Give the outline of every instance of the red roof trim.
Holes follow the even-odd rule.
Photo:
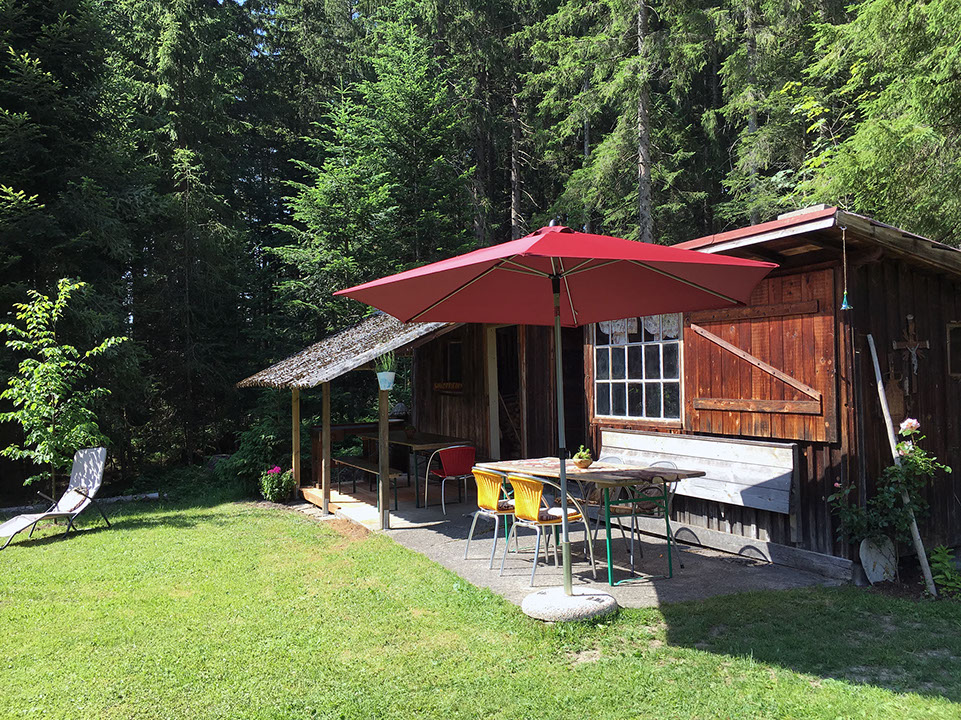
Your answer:
[[[787,218],[767,222],[712,235],[706,236],[677,244],[672,247],[690,250],[694,250],[703,248],[729,241],[761,234],[786,228],[833,216],[837,211],[838,207],[830,207],[820,210],[814,210]]]

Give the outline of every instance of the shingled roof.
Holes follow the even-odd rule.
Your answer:
[[[389,351],[402,349],[434,333],[439,333],[453,326],[449,323],[404,323],[389,315],[379,312],[356,324],[316,343],[239,382],[236,387],[309,388],[327,382],[370,362],[379,356]]]

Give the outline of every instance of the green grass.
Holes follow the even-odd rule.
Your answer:
[[[848,588],[752,593],[643,611],[628,611],[597,625],[547,626],[526,618],[517,608],[379,535],[352,541],[298,514],[225,502],[203,507],[145,504],[112,509],[113,530],[98,530],[94,516],[87,517],[87,530],[62,541],[49,530],[33,541],[16,540],[0,557],[0,717],[213,718],[560,718],[960,718],[961,714],[961,604],[911,603]]]

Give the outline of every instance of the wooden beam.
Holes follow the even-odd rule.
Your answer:
[[[724,322],[748,319],[756,319],[796,315],[813,314],[819,311],[819,300],[812,300],[804,302],[786,303],[740,308],[735,308],[707,311],[699,311],[687,314],[689,319],[692,323],[699,323]]]
[[[331,488],[332,458],[331,435],[331,391],[329,381],[322,384],[322,421],[321,484],[323,496],[322,508],[324,515],[329,514],[329,505]]]
[[[821,402],[816,400],[783,400],[729,399],[701,398],[693,398],[693,407],[697,410],[704,410],[738,412],[783,413],[821,415]]]
[[[301,487],[300,438],[300,395],[299,388],[295,387],[292,390],[292,469],[297,488]]]
[[[691,328],[694,332],[722,348],[796,389],[814,400],[821,401],[822,394],[817,390],[765,362],[760,360],[744,350],[733,345],[697,325],[691,324]]]
[[[489,455],[492,460],[500,460],[499,394],[497,371],[497,353],[496,326],[485,326],[485,362],[488,403],[489,437]]]
[[[389,520],[390,500],[390,481],[388,436],[389,432],[388,415],[389,391],[379,389],[378,398],[379,419],[378,426],[378,454],[379,464],[378,487],[378,503],[382,530],[390,529]]]

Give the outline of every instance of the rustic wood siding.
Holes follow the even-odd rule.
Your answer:
[[[554,370],[553,327],[524,326],[520,330],[526,334],[526,379],[527,395],[526,412],[528,451],[528,457],[543,457],[557,454],[557,428]]]
[[[747,308],[694,313],[685,317],[684,360],[685,429],[692,432],[768,439],[831,442],[837,440],[834,274],[830,268],[769,278],[758,285]],[[819,394],[815,398],[807,388]]]
[[[925,435],[924,448],[955,470],[951,475],[938,474],[924,495],[931,507],[930,516],[919,523],[926,544],[961,545],[961,379],[949,376],[947,370],[947,324],[961,321],[961,283],[957,278],[912,267],[906,263],[886,260],[866,265],[858,271],[856,289],[853,298],[857,348],[857,370],[860,376],[861,424],[858,435],[863,439],[860,468],[863,475],[860,491],[862,499],[873,494],[875,480],[883,468],[891,464],[891,455],[875,386],[875,377],[865,336],[871,332],[877,346],[882,373],[895,372],[899,377],[906,416],[918,419]],[[917,340],[929,342],[930,348],[920,350],[916,376],[906,352],[893,349],[893,342],[904,341],[908,314],[913,315]],[[910,382],[910,392],[903,393],[905,374]],[[895,425],[905,418],[893,417]]]
[[[462,438],[475,444],[479,457],[490,457],[487,391],[486,384],[484,325],[471,324],[460,327],[414,350],[414,364],[413,422],[419,430]],[[433,384],[445,381],[445,345],[453,340],[462,342],[463,389],[457,393],[436,392]]]

